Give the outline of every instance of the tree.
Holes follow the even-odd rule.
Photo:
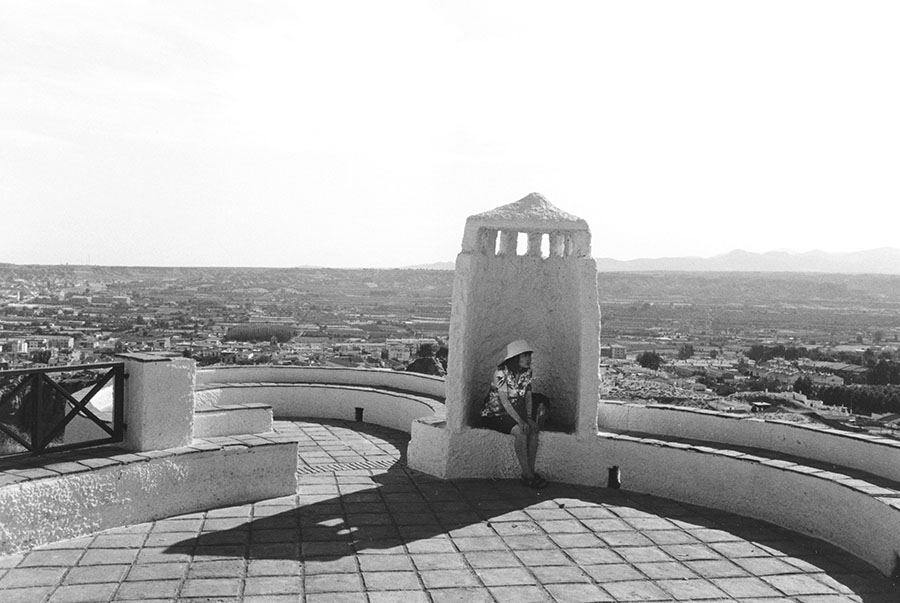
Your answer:
[[[881,358],[870,372],[870,383],[876,385],[885,385],[891,383],[891,364],[885,358]]]
[[[755,344],[744,354],[750,359],[759,362],[769,360],[771,356],[766,347],[760,344]]]
[[[677,356],[679,360],[684,360],[689,358],[694,355],[694,349],[692,344],[687,343],[680,346],[679,347]]]
[[[637,356],[636,360],[640,366],[654,370],[658,370],[661,365],[662,365],[663,361],[662,357],[655,351],[645,351]]]
[[[811,395],[814,387],[811,379],[808,375],[803,375],[795,381],[793,387],[793,391],[807,396]]]
[[[31,352],[30,355],[31,361],[36,363],[43,364],[47,364],[51,357],[51,350],[37,350]]]

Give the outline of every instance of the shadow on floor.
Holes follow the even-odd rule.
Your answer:
[[[514,480],[441,480],[407,469],[402,461],[374,476],[356,472],[306,476],[297,496],[254,504],[252,518],[224,518],[204,526],[204,533],[169,545],[165,552],[207,558],[221,557],[331,563],[356,571],[352,558],[370,554],[398,555],[419,568],[442,569],[442,562],[453,564],[478,553],[499,553],[516,556],[527,568],[544,565],[587,567],[600,587],[615,576],[603,572],[605,567],[629,575],[648,581],[680,577],[706,580],[715,587],[739,585],[740,577],[760,576],[789,595],[791,588],[812,588],[810,592],[797,591],[797,595],[815,594],[814,579],[823,585],[821,593],[841,593],[869,603],[900,600],[900,590],[870,566],[831,545],[758,521],[628,491],[554,484],[542,491],[529,490]]]

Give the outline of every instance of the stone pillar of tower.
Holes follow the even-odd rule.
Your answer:
[[[553,402],[552,430],[543,436],[542,448],[559,448],[565,440],[595,436],[599,381],[599,315],[596,265],[590,254],[591,234],[586,222],[553,206],[543,197],[534,193],[518,201],[468,218],[460,253],[457,258],[451,314],[448,376],[446,380],[446,423],[439,424],[433,421],[414,424],[409,456],[411,466],[443,477],[508,475],[514,469],[510,437],[478,428],[480,409],[507,342],[524,338],[536,349],[533,358],[534,390],[550,397]],[[500,446],[500,460],[476,461],[479,456],[491,457],[494,446]]]

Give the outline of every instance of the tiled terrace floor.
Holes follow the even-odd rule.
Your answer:
[[[841,602],[898,603],[900,590],[868,565],[824,543],[758,521],[621,490],[556,485],[537,493],[512,481],[470,480],[440,481],[404,468],[407,435],[396,431],[350,422],[277,422],[282,438],[300,441],[300,487],[297,495],[120,528],[39,548],[20,555],[0,557],[0,602],[148,601],[382,603],[454,602],[731,601],[766,603],[837,603]]]

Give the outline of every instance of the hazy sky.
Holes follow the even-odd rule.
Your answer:
[[[829,1],[589,2],[391,1],[70,1],[0,0],[0,262],[183,265],[385,267],[453,260],[458,253],[466,217],[538,192],[591,225],[594,256],[619,258],[720,254],[736,248],[844,251],[897,245],[900,190],[900,2]]]

